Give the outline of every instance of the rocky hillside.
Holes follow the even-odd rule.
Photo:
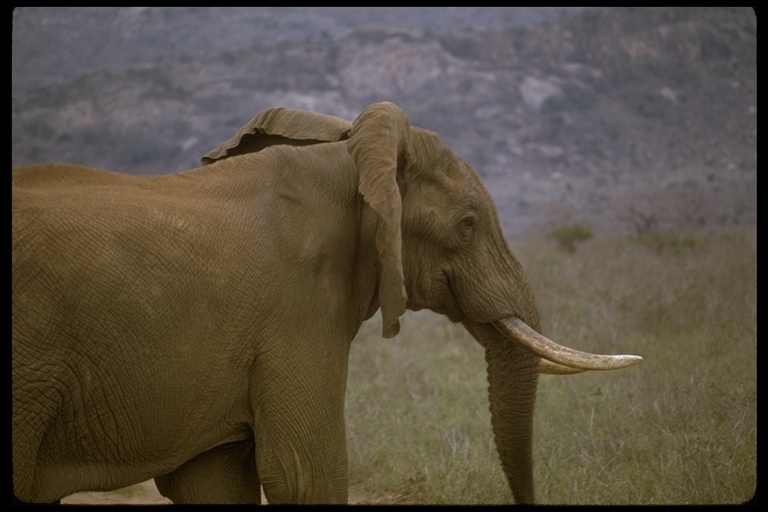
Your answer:
[[[375,101],[393,100],[407,111],[413,123],[439,132],[491,184],[508,230],[519,232],[532,225],[530,216],[547,211],[549,223],[577,217],[604,219],[629,214],[615,211],[630,198],[633,209],[647,216],[660,207],[647,198],[665,198],[665,208],[699,210],[700,224],[719,219],[734,223],[751,219],[756,159],[756,17],[748,8],[630,8],[584,9],[551,15],[536,24],[486,9],[357,11],[355,22],[342,22],[343,10],[250,9],[246,10],[130,9],[84,11],[85,18],[24,9],[14,15],[12,158],[14,166],[35,161],[63,160],[136,173],[170,172],[196,166],[200,157],[264,108],[280,105],[314,110],[353,119],[365,105]],[[247,20],[251,29],[215,32],[235,20]],[[40,26],[48,26],[47,39],[30,38]]]

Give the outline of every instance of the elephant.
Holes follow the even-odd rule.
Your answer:
[[[281,107],[262,111],[228,140],[206,154],[198,168],[162,175],[129,175],[72,164],[33,164],[12,169],[12,455],[14,496],[24,502],[54,502],[77,491],[110,490],[154,478],[160,492],[175,503],[261,503],[261,488],[268,503],[347,503],[348,471],[344,412],[349,347],[362,323],[380,311],[383,338],[397,336],[404,311],[428,309],[464,326],[485,350],[493,436],[515,503],[534,503],[532,424],[538,375],[622,368],[640,362],[640,356],[590,354],[570,349],[543,337],[532,290],[501,229],[496,208],[476,172],[433,132],[411,125],[405,112],[391,101],[368,105],[353,122],[324,114]]]

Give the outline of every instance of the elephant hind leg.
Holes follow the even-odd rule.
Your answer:
[[[215,447],[189,460],[172,472],[154,479],[161,494],[176,503],[201,504],[261,504],[261,491],[255,465],[254,442],[252,438]]]

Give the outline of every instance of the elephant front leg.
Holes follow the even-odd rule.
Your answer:
[[[283,379],[278,377],[270,380],[270,387],[254,400],[255,421],[254,430],[256,445],[256,463],[259,476],[267,501],[271,504],[284,503],[309,503],[346,504],[348,499],[347,455],[344,416],[344,400],[346,371],[331,371],[325,368],[311,372],[325,376],[320,382],[305,373],[297,372]]]
[[[182,465],[171,473],[155,478],[156,485],[161,494],[177,504],[235,504],[261,504],[261,492],[255,464],[253,439],[247,440],[221,445],[196,456]]]

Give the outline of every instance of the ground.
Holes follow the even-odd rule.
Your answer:
[[[66,497],[61,500],[61,504],[97,504],[101,505],[110,504],[171,504],[170,500],[162,496],[158,491],[153,479],[142,483],[112,492],[82,492]]]
[[[113,505],[118,504],[145,505],[173,504],[169,500],[161,495],[157,489],[153,479],[136,485],[110,492],[85,492],[77,493],[62,499],[61,504]],[[367,503],[372,503],[372,500],[366,500],[360,493],[353,489],[350,489],[350,503],[354,504]]]

